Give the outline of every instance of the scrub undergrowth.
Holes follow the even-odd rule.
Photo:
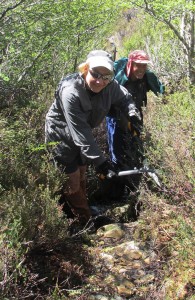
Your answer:
[[[68,222],[58,205],[58,192],[64,180],[49,161],[49,155],[43,144],[43,134],[42,130],[45,108],[34,103],[34,107],[25,108],[20,117],[13,115],[11,120],[7,114],[2,115],[0,124],[1,128],[1,163],[0,168],[1,216],[0,249],[1,256],[0,271],[1,299],[88,299],[85,293],[85,286],[86,278],[93,275],[93,265],[88,247],[96,247],[96,243],[92,244],[90,237],[71,239],[68,235]],[[156,169],[163,186],[158,189],[149,177],[140,188],[138,195],[142,204],[137,227],[133,237],[136,241],[143,241],[156,252],[161,266],[160,275],[155,283],[155,293],[151,295],[144,294],[145,299],[193,299],[194,287],[194,185],[194,90],[189,91],[186,87],[184,90],[161,98],[149,95],[148,107],[145,113],[145,124],[144,135],[147,163]],[[97,130],[98,141],[103,150],[106,151],[104,126]],[[89,191],[97,186],[97,178],[91,169],[89,173]],[[68,291],[72,298],[67,298]],[[86,291],[90,291],[89,284]]]

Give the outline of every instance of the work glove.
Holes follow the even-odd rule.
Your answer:
[[[102,163],[102,164],[97,167],[96,166],[96,171],[98,175],[99,178],[103,180],[103,179],[107,178],[110,179],[114,177],[116,177],[116,173],[111,163],[107,160]]]
[[[142,131],[142,120],[141,115],[139,111],[134,105],[130,105],[129,107],[129,111],[128,116],[129,114],[129,120],[131,124],[131,129],[133,133],[134,130],[139,137]]]
[[[134,116],[130,117],[131,127],[132,132],[135,131],[137,136],[139,137],[141,135],[143,128],[142,122],[137,118],[137,117]]]

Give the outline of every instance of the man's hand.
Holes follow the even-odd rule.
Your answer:
[[[116,176],[116,173],[112,165],[109,161],[106,160],[106,161],[102,163],[102,164],[97,167],[96,166],[96,171],[100,179],[104,179],[106,178],[110,179]]]
[[[139,137],[142,131],[142,119],[141,115],[139,111],[134,105],[130,105],[129,107],[129,111],[128,116],[129,114],[129,120],[131,124],[132,133],[134,130]]]
[[[135,118],[139,120],[137,121],[141,121],[142,118],[141,117],[140,111],[135,107],[136,106],[132,104],[130,105],[129,106],[129,110],[128,115],[130,119],[133,118]]]
[[[138,118],[134,116],[132,116],[131,118],[130,116],[131,128],[131,129],[135,131],[138,137],[139,136],[140,136],[142,132],[143,128],[142,124],[140,120],[138,120]]]

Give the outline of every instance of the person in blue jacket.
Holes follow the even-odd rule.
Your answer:
[[[115,79],[131,93],[136,106],[141,115],[141,120],[139,128],[135,132],[135,127],[130,123],[120,109],[111,109],[106,119],[108,143],[110,158],[116,170],[120,171],[121,170],[132,169],[136,167],[141,167],[144,159],[143,147],[143,143],[140,137],[143,125],[143,107],[146,107],[147,103],[147,92],[151,91],[156,95],[164,93],[164,86],[153,72],[148,69],[148,64],[152,64],[149,57],[145,51],[141,50],[136,50],[129,53],[128,57],[122,58],[114,62],[115,75]],[[123,195],[125,191],[125,185],[129,186],[131,190],[136,189],[139,183],[140,175],[132,175],[128,177],[128,181],[124,182],[124,176],[121,183],[120,181],[114,183],[113,193],[118,197]]]

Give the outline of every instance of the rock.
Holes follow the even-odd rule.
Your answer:
[[[123,256],[123,254],[129,250],[137,250],[139,249],[138,246],[136,246],[134,241],[129,241],[131,242],[126,242],[119,245],[114,248],[115,254],[117,254],[119,256]]]
[[[105,238],[112,238],[117,239],[117,240],[122,238],[124,236],[124,232],[118,224],[108,224],[110,225],[106,225],[98,229],[97,234],[97,235],[102,237]]]
[[[101,260],[102,258],[104,262],[104,265],[110,268],[112,268],[114,264],[114,260],[113,256],[105,253],[101,253],[100,256]]]
[[[137,284],[144,284],[149,283],[153,281],[154,281],[155,277],[154,274],[148,274],[143,277],[139,279],[136,279],[135,282]]]
[[[137,269],[132,277],[135,278],[139,278],[145,276],[146,274],[143,270],[139,269]]]
[[[110,284],[115,282],[115,276],[111,275],[110,275],[105,278],[105,282],[106,284]]]
[[[148,257],[144,259],[144,263],[148,265],[152,262],[151,261],[149,257]]]
[[[132,268],[135,269],[141,269],[142,267],[142,263],[139,261],[133,261],[131,265]]]
[[[115,217],[120,217],[128,213],[129,207],[129,205],[123,205],[125,206],[117,207],[114,209],[113,209],[112,213],[113,213]]]
[[[120,274],[125,274],[127,271],[127,269],[123,268],[122,267],[119,271]]]
[[[98,246],[101,247],[96,254],[99,259],[96,268],[99,272],[99,275],[96,281],[93,277],[95,287],[98,281],[98,287],[103,288],[109,286],[111,289],[116,291],[116,295],[108,297],[108,300],[123,300],[130,299],[135,296],[143,296],[151,290],[155,280],[155,276],[150,268],[150,264],[155,261],[157,257],[156,253],[147,247],[146,243],[141,241],[137,242],[131,239],[133,235],[132,230],[129,230],[129,227],[123,225],[125,224],[116,223],[112,224],[108,224],[103,226],[97,230],[97,234]],[[96,295],[94,300],[98,299],[102,300],[106,299],[104,295]]]
[[[125,250],[124,253],[124,258],[129,260],[133,259],[137,259],[135,260],[142,258],[142,254],[143,255],[141,251],[139,250]]]
[[[106,296],[102,295],[99,295],[95,296],[96,297],[89,299],[92,300],[94,299],[95,300],[108,300],[110,299]]]
[[[134,287],[135,287],[133,283],[129,281],[125,280],[127,281],[122,282],[117,288],[119,295],[129,296],[134,294],[135,290],[134,292]]]

